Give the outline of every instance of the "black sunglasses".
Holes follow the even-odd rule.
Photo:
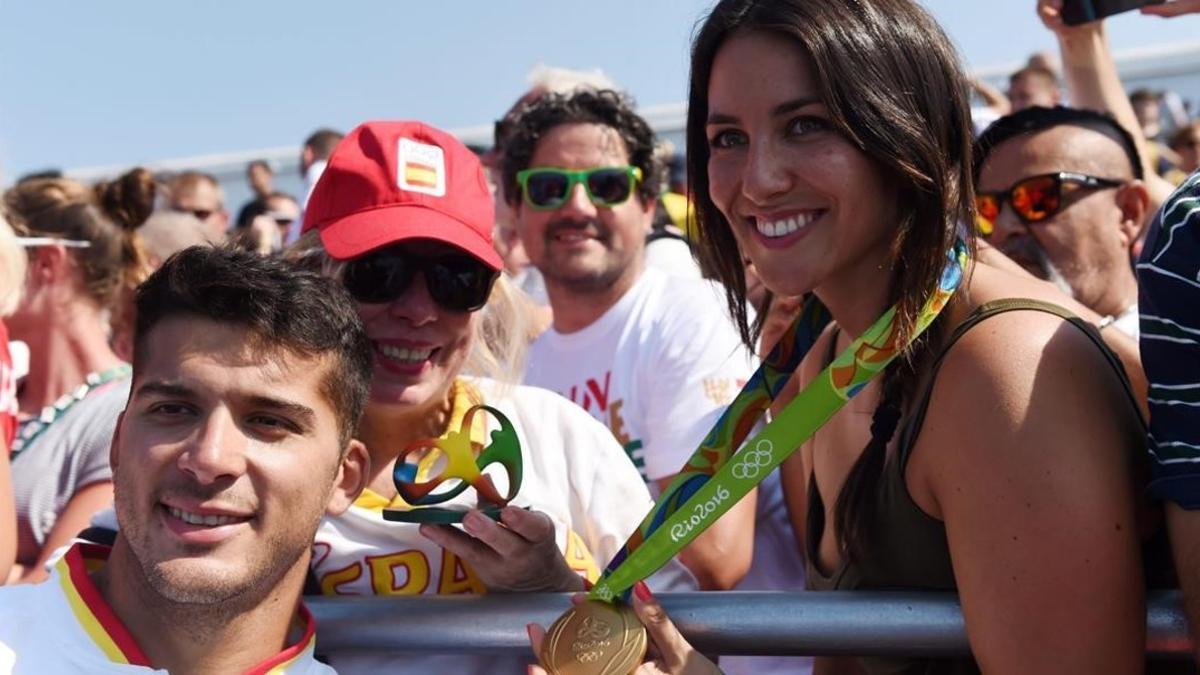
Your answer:
[[[459,312],[468,312],[478,310],[485,305],[498,273],[471,256],[454,254],[422,256],[401,248],[389,247],[353,260],[346,265],[343,275],[343,285],[355,300],[369,305],[392,302],[403,295],[409,288],[417,272],[422,273],[431,298],[444,309]]]

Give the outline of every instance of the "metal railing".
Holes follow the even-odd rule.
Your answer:
[[[726,592],[662,594],[659,599],[685,636],[702,652],[729,655],[834,655],[944,657],[968,655],[969,649],[960,605],[954,594],[883,592]],[[307,601],[318,621],[321,651],[361,650],[432,653],[516,653],[530,650],[524,626],[531,621],[547,626],[569,606],[568,594],[499,595],[433,596],[311,598]],[[1187,658],[1192,650],[1179,591],[1152,593],[1148,599],[1147,652],[1156,658]]]

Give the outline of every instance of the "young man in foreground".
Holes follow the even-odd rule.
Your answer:
[[[343,512],[362,489],[367,459],[362,445],[351,439],[368,394],[371,365],[369,345],[351,302],[337,283],[288,264],[232,250],[193,247],[171,258],[138,292],[133,380],[130,399],[118,422],[111,451],[118,532],[112,548],[78,543],[67,552],[46,584],[0,590],[0,673],[91,672],[135,672],[149,668],[181,673],[275,672],[312,673],[329,671],[312,657],[315,641],[312,617],[300,602],[313,534],[322,514]]]

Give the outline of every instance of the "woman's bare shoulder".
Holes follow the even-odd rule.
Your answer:
[[[994,315],[971,327],[945,354],[933,385],[923,437],[926,441],[945,433],[957,438],[970,437],[978,440],[971,447],[986,453],[992,445],[1009,446],[1019,438],[1022,442],[1056,441],[1072,432],[1083,438],[1101,429],[1113,432],[1137,422],[1136,412],[1128,403],[1121,381],[1098,345],[1083,330],[1060,317],[1046,312],[1017,310]],[[973,280],[969,302],[955,313],[961,314],[992,300],[1015,296],[1055,303],[1054,294],[1036,294],[1037,289],[1015,285],[1010,294],[989,287],[990,281],[977,274]]]
[[[935,516],[942,517],[949,491],[1018,490],[1018,484],[1045,482],[1047,476],[1067,475],[1086,464],[1126,465],[1130,448],[1140,433],[1138,415],[1126,396],[1121,383],[1103,353],[1081,329],[1052,314],[1035,311],[1013,311],[992,316],[967,331],[946,353],[932,386],[929,403],[909,465],[910,488],[918,502]]]
[[[972,308],[987,302],[1004,298],[1025,298],[1048,302],[1059,306],[1100,329],[1103,317],[1070,297],[1051,284],[1035,278],[1021,268],[1011,269],[1015,264],[1010,261],[1005,265],[993,266],[981,250],[981,258],[974,268],[969,291],[970,304]],[[1147,384],[1140,358],[1137,340],[1110,326],[1100,332],[1107,347],[1119,357],[1136,396],[1143,416],[1147,416],[1146,399]],[[1009,260],[998,253],[993,253],[1003,261]]]

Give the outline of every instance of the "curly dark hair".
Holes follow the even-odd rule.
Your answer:
[[[373,364],[370,342],[351,298],[342,286],[334,280],[281,259],[261,256],[227,245],[221,248],[193,246],[173,255],[137,289],[136,306],[137,311],[133,365],[135,380],[153,327],[172,317],[187,316],[247,327],[263,352],[278,349],[308,357],[331,355],[336,363],[327,368],[320,389],[338,416],[339,434],[343,449],[356,432],[369,395]]]
[[[566,124],[598,124],[612,128],[620,135],[628,150],[630,164],[641,169],[643,175],[636,191],[644,204],[654,199],[662,192],[663,170],[655,155],[655,135],[645,120],[634,111],[633,100],[617,91],[580,88],[570,93],[551,93],[543,95],[513,110],[502,120],[505,130],[501,167],[504,196],[509,204],[515,205],[521,196],[516,174],[528,167],[542,135],[555,127]]]

